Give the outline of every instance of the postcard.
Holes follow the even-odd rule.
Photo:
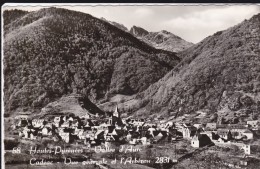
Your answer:
[[[8,169],[84,169],[177,169],[260,168],[260,70],[260,6],[256,4],[107,4],[51,4],[7,3],[2,6],[2,96],[2,167]]]

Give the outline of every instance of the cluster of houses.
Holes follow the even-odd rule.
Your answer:
[[[214,144],[223,145],[235,145],[239,147],[245,151],[245,154],[250,154],[250,145],[244,144],[244,141],[251,140],[253,139],[254,135],[254,131],[258,130],[258,122],[257,120],[253,120],[251,121],[247,121],[247,123],[245,124],[225,124],[207,123],[204,127],[200,124],[194,124],[192,129],[188,129],[192,127],[187,125],[186,130],[186,136],[191,139],[191,145],[194,147],[202,147],[206,145],[214,143]]]
[[[113,142],[135,144],[149,144],[162,141],[171,141],[171,138],[176,136],[176,131],[172,122],[168,122],[160,120],[156,123],[142,119],[121,118],[117,106],[115,110],[111,115],[104,118],[97,115],[86,114],[85,116],[80,117],[73,115],[63,115],[55,116],[51,118],[37,119],[31,119],[24,117],[20,118],[18,122],[13,126],[18,132],[19,136],[22,138],[34,140],[37,139],[41,139],[45,137],[51,138],[55,141],[63,141],[67,143],[83,143],[90,146],[94,146],[103,143]]]
[[[202,147],[214,143],[225,143],[235,141],[241,141],[253,139],[253,131],[258,129],[258,121],[247,121],[247,124],[225,124],[207,123],[206,125],[198,124],[175,123],[161,119],[151,121],[144,119],[121,118],[117,106],[115,110],[111,115],[104,117],[94,116],[90,114],[80,117],[73,115],[61,115],[46,119],[29,119],[23,116],[13,127],[18,130],[19,136],[26,139],[37,139],[45,137],[51,138],[55,141],[63,141],[67,143],[72,143],[76,142],[85,144],[89,146],[94,146],[103,143],[115,142],[123,144],[141,144],[145,145],[153,143],[166,142],[171,142],[182,138],[191,140],[191,145],[194,147]]]

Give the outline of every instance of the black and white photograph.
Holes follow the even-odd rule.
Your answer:
[[[260,4],[107,4],[29,3],[7,3],[2,6],[1,21],[1,64],[2,79],[1,112],[2,169],[8,169],[215,169],[260,169]]]

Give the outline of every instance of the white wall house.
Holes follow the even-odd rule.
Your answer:
[[[251,154],[251,149],[250,145],[245,145],[241,148],[244,149],[246,155],[247,153],[247,155]]]

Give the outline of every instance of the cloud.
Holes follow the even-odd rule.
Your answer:
[[[216,7],[218,8],[209,9],[201,11],[195,11],[186,15],[176,16],[169,20],[165,21],[161,23],[163,25],[172,31],[172,32],[177,34],[184,38],[193,42],[198,42],[204,38],[218,31],[226,29],[237,24],[241,22],[245,19],[249,19],[253,15],[259,12],[259,6],[229,6],[223,7]]]
[[[152,12],[154,11],[148,8],[139,8],[135,10],[134,13],[136,16],[137,17],[148,17],[152,15],[153,15],[154,12]]]

